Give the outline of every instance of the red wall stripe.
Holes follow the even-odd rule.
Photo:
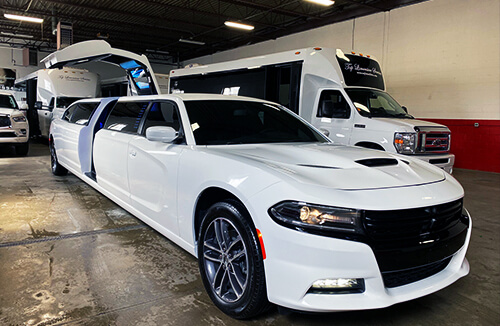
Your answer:
[[[446,125],[452,131],[451,144],[451,151],[456,157],[455,163],[454,167],[475,170],[494,172],[500,173],[500,120],[460,119],[429,119],[425,118],[424,120]]]

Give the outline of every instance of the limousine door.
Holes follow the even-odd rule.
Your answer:
[[[173,102],[155,102],[150,107],[143,125],[142,134],[133,137],[129,144],[128,151],[128,178],[130,189],[130,199],[132,205],[173,233],[178,234],[177,211],[177,178],[179,159],[185,146],[169,143],[163,143],[159,141],[150,141],[144,136],[146,128],[154,126],[170,126],[179,131],[178,110]]]
[[[133,101],[118,101],[111,111],[104,124],[103,128],[97,132],[94,139],[93,156],[97,183],[104,189],[108,191],[122,201],[126,203],[130,203],[130,193],[128,179],[128,144],[137,134],[143,116],[149,104],[148,101],[141,102]]]
[[[58,159],[72,170],[77,172],[81,172],[81,160],[79,150],[79,140],[82,130],[88,127],[88,122],[92,114],[100,102],[85,102],[83,103],[75,103],[68,108],[63,115],[60,122],[54,125],[53,132],[56,137],[54,137],[56,143],[55,145],[58,152]]]

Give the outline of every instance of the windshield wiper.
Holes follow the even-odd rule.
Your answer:
[[[400,118],[405,118],[414,119],[414,117],[406,113],[399,113],[395,115],[392,116]]]

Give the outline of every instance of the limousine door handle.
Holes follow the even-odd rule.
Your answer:
[[[135,157],[137,155],[136,151],[130,151],[130,155],[131,157]]]

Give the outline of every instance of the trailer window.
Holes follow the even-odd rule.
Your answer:
[[[318,107],[317,117],[331,118],[342,119],[348,119],[350,116],[350,107],[346,100],[340,91],[336,90],[324,90],[321,94]]]

